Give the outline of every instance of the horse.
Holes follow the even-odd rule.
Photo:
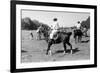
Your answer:
[[[83,36],[88,37],[87,33],[89,29],[88,29],[84,27],[83,29],[82,27]]]
[[[67,32],[59,31],[55,34],[57,34],[57,39],[53,40],[55,39],[50,39],[49,37],[50,33],[52,30],[51,29],[47,29],[43,27],[42,27],[38,30],[42,32],[44,36],[46,41],[48,44],[47,51],[46,49],[46,54],[47,56],[50,52],[51,55],[51,49],[50,48],[53,44],[57,44],[62,43],[64,48],[64,53],[68,53],[67,52],[66,44],[70,46],[70,51],[72,55],[72,44],[70,42],[70,37],[72,34],[72,32]]]
[[[38,31],[41,29],[41,25],[36,31],[37,35],[36,39],[38,40],[42,40],[41,39],[42,34],[41,31]]]
[[[83,33],[81,29],[74,29],[73,33],[74,31],[74,35],[75,43],[80,43],[82,39]]]
[[[47,30],[51,28],[49,26],[41,25],[37,30],[36,32],[38,36],[37,35],[37,39],[41,40],[42,38],[41,39],[42,35],[43,35],[46,39],[47,35],[43,30]],[[42,31],[41,32],[41,30],[42,30]],[[43,32],[44,32],[44,33],[43,34]]]

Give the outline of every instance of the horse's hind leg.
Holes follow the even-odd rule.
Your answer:
[[[80,43],[80,36],[78,36],[78,43]]]
[[[75,42],[77,45],[77,36],[74,35]]]
[[[50,43],[48,43],[48,46],[46,54],[47,56],[49,52],[50,56],[51,54],[50,48],[52,44]]]
[[[81,44],[82,36],[79,36],[78,40],[79,44],[80,42]]]
[[[66,47],[66,43],[63,43],[64,51],[65,54],[67,51]]]
[[[67,42],[67,43],[70,47],[71,51],[71,55],[73,53],[72,46],[70,42]]]

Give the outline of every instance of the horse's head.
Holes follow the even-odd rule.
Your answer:
[[[42,33],[44,29],[43,26],[40,26],[37,30],[36,32],[38,33]]]
[[[42,25],[38,28],[37,33],[40,34],[44,34],[42,35],[46,38],[49,36],[51,28],[50,27],[45,25]]]

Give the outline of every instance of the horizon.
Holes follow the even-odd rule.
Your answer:
[[[90,17],[90,13],[83,12],[85,13],[81,12],[69,12],[65,11],[67,12],[59,11],[46,11],[32,10],[24,10],[20,11],[22,12],[22,17],[20,18],[24,18],[28,17],[32,20],[37,20],[42,23],[49,25],[47,26],[51,26],[52,23],[53,25],[53,18],[56,18],[54,17],[58,18],[58,22],[61,28],[62,27],[73,27],[77,22],[78,21],[82,22],[83,21],[87,20],[88,17]]]

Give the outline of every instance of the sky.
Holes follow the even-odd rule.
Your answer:
[[[90,15],[90,13],[86,13],[85,11],[85,13],[81,12],[71,12],[65,11],[67,12],[62,11],[64,12],[58,11],[46,11],[32,10],[22,10],[21,13],[22,11],[21,15],[22,13],[22,18],[28,17],[32,19],[30,20],[38,20],[38,21],[46,24],[50,26],[53,24],[53,19],[56,18],[58,19],[58,24],[59,22],[60,27],[69,27],[73,26],[78,22],[76,21],[81,21],[82,23],[82,21],[87,19]]]

